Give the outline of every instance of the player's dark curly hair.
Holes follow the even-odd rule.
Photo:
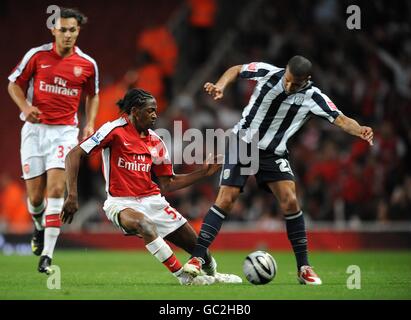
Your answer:
[[[73,8],[67,8],[61,7],[60,10],[60,17],[63,18],[74,18],[77,20],[78,24],[79,25],[83,25],[87,23],[88,19],[85,15],[78,10]]]
[[[296,55],[289,60],[287,64],[292,75],[299,77],[305,78],[311,75],[312,67],[312,63],[306,58],[302,56],[298,55]]]
[[[119,100],[117,103],[120,109],[120,112],[123,113],[130,114],[133,107],[141,108],[145,105],[148,100],[153,99],[154,99],[153,95],[152,95],[144,90],[139,88],[134,88],[129,90],[128,90],[123,99]]]

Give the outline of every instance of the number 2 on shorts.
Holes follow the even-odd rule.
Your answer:
[[[293,173],[291,169],[287,160],[283,159],[279,159],[275,161],[278,165],[279,163],[279,168],[281,172],[285,172],[289,173],[293,175]]]

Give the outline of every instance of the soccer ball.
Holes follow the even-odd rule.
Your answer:
[[[277,271],[277,265],[275,259],[268,253],[264,251],[256,251],[249,254],[245,259],[243,266],[243,271],[248,281],[253,284],[257,285],[266,284],[273,280],[276,275]]]

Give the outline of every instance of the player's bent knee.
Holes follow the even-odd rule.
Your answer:
[[[234,201],[233,199],[226,197],[222,198],[219,198],[215,203],[217,206],[226,212],[230,212],[234,204],[235,199]]]
[[[286,194],[280,201],[280,205],[282,210],[286,213],[294,213],[298,211],[299,211],[299,206],[297,198],[295,194],[289,193],[290,194]]]
[[[226,212],[230,212],[239,194],[239,192],[231,190],[227,190],[221,189],[219,193],[216,201],[215,204],[220,208]]]
[[[42,204],[44,200],[44,196],[41,194],[37,194],[39,195],[33,195],[28,197],[31,205],[34,207],[38,207]]]
[[[48,189],[47,193],[49,198],[60,198],[64,196],[65,188],[64,184],[63,186],[52,186],[49,188]]]
[[[144,237],[157,237],[157,231],[155,225],[152,221],[147,218],[143,218],[145,219],[140,219],[135,221],[135,227],[136,231]]]

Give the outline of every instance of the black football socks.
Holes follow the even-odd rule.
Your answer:
[[[192,257],[198,257],[203,259],[206,255],[208,247],[209,247],[217,235],[219,231],[226,216],[225,212],[221,209],[215,205],[210,208],[205,217],[202,224],[200,232],[198,236],[197,242],[192,254]]]
[[[300,267],[304,265],[309,265],[308,260],[307,239],[304,218],[303,213],[304,212],[300,211],[294,214],[284,216],[286,222],[286,226],[288,238],[293,248],[296,257],[298,270],[300,270]]]

